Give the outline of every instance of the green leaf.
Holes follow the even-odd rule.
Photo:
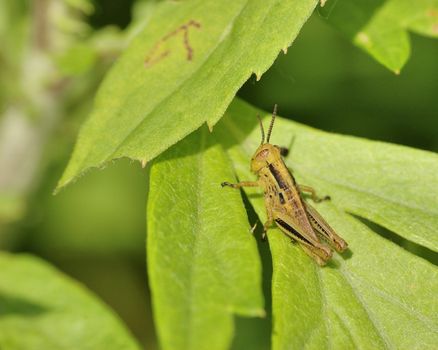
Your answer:
[[[220,186],[221,182],[234,180],[232,168],[221,146],[214,142],[214,134],[210,134],[205,126],[161,155],[151,168],[150,181],[150,194],[148,200],[148,229],[147,248],[148,268],[156,326],[163,349],[228,349],[232,339],[234,314],[249,316],[264,316],[261,282],[261,268],[255,240],[252,236],[239,191],[228,191]]]
[[[433,349],[438,341],[438,305],[434,300],[438,292],[438,270],[431,264],[381,237],[347,212],[352,212],[376,222],[411,240],[434,249],[438,247],[436,235],[438,211],[436,200],[438,196],[438,155],[399,146],[322,132],[278,117],[271,140],[276,144],[290,146],[292,137],[294,141],[286,162],[293,171],[299,183],[313,186],[321,195],[330,195],[332,200],[314,206],[349,244],[350,250],[342,256],[337,255],[326,268],[319,268],[304,252],[277,229],[271,229],[268,234],[273,260],[272,296],[273,300],[273,349],[298,348],[320,349],[327,348],[404,348]],[[249,160],[260,142],[260,133],[255,116],[263,113],[235,99],[218,128],[240,180],[254,180],[254,175],[249,172]],[[246,189],[247,194],[262,222],[266,217],[263,199],[259,189]]]
[[[337,28],[348,36],[356,45],[364,50],[386,67],[398,74],[410,56],[410,43],[408,31],[437,38],[438,34],[438,0],[419,0],[415,1],[409,0],[369,0],[365,1],[359,0],[332,0],[320,11],[325,18]]]
[[[218,1],[192,0],[194,1],[166,2],[156,6],[155,11],[146,28],[136,37],[106,78],[99,91],[92,114],[80,133],[72,158],[57,187],[62,187],[89,168],[103,165],[112,159],[126,157],[147,162],[207,121],[210,128],[218,121],[237,91],[253,72],[259,77],[268,69],[281,49],[286,50],[316,6],[317,0],[238,0],[226,3]]]
[[[34,257],[23,255],[13,255],[6,253],[0,253],[0,349],[105,349],[140,349],[130,334],[111,311],[81,286],[60,273],[46,263]]]

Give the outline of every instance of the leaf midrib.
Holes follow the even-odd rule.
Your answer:
[[[196,267],[198,266],[199,248],[199,242],[202,238],[201,235],[203,224],[203,216],[202,205],[203,201],[202,196],[203,191],[202,184],[205,143],[205,130],[200,130],[200,141],[199,152],[197,156],[197,160],[198,166],[196,183],[197,187],[196,192],[196,224],[195,237],[192,249],[193,254],[189,274],[189,281],[188,292],[189,306],[187,318],[188,318],[188,345],[187,349],[193,349],[194,337],[192,330],[194,329],[193,325],[194,306],[193,302],[194,286],[194,281],[196,278]]]
[[[327,345],[327,349],[332,349],[332,345],[330,339],[330,333],[331,335],[328,319],[326,316],[328,315],[328,308],[326,295],[324,289],[324,284],[322,279],[320,267],[316,265],[316,264],[312,262],[314,266],[315,272],[317,279],[319,287],[318,290],[320,294],[322,304],[321,317],[321,322],[323,322],[325,326]]]
[[[344,269],[340,268],[338,270],[344,278],[344,279],[350,287],[352,292],[354,296],[357,301],[361,306],[368,318],[368,319],[379,337],[383,342],[387,349],[394,349],[394,347],[380,326],[379,322],[377,322],[367,306],[361,295],[351,281],[349,274]]]

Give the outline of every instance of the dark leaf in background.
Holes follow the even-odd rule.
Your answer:
[[[63,348],[80,349],[134,349],[139,349],[138,345],[116,316],[108,308],[76,282],[61,274],[52,267],[39,259],[25,255],[12,255],[5,253],[0,253],[0,268],[2,272],[0,276],[0,345],[2,349],[58,349]]]
[[[353,43],[364,50],[379,62],[389,69],[398,74],[410,56],[411,50],[410,40],[408,31],[414,32],[423,35],[438,38],[438,0],[369,0],[365,1],[359,0],[330,0],[324,8],[320,9],[320,13],[331,23],[353,41]]]

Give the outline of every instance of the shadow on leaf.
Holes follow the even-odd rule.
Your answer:
[[[265,302],[266,317],[260,318],[235,317],[236,330],[231,349],[233,350],[246,349],[250,345],[251,349],[256,350],[271,349],[270,336],[272,329],[272,298],[271,293],[272,283],[272,259],[268,241],[262,241],[260,238],[262,234],[262,225],[257,225],[254,234],[261,259],[262,264],[263,282],[263,291]],[[251,226],[256,222],[260,221],[251,204],[247,195],[242,190],[242,198],[248,215],[248,219]]]
[[[367,226],[372,230],[384,238],[396,244],[402,248],[413,254],[418,256],[428,261],[438,267],[438,253],[431,250],[425,247],[403,238],[397,234],[373,222],[359,216],[352,214],[351,215]]]
[[[47,308],[21,298],[10,296],[0,292],[0,318],[12,315],[28,317],[33,317],[38,316],[49,311]]]

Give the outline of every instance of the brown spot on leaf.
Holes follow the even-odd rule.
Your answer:
[[[186,51],[186,59],[190,62],[193,58],[194,51],[190,43],[189,38],[189,30],[191,27],[199,29],[202,25],[200,23],[194,20],[190,20],[164,36],[150,49],[145,58],[145,67],[148,68],[152,66],[163,59],[167,57],[171,54],[171,48],[163,48],[164,44],[168,42],[172,39],[177,37],[179,33],[182,33],[182,38],[184,47]]]

